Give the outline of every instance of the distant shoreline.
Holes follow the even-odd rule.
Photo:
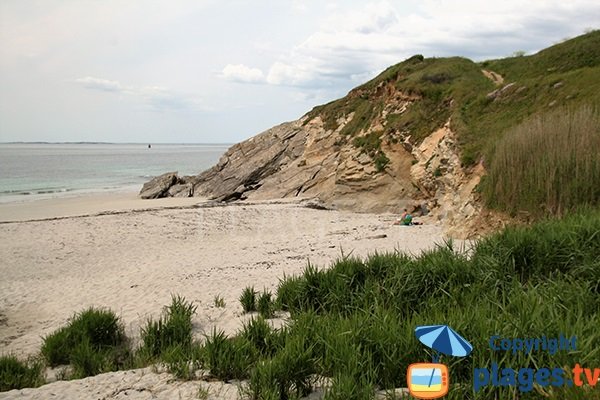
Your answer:
[[[147,146],[148,144],[157,145],[179,145],[192,146],[196,145],[201,146],[231,146],[235,143],[204,143],[206,142],[198,143],[186,143],[154,142],[84,142],[68,142],[70,141],[62,142],[50,142],[40,141],[26,142],[18,141],[16,142],[0,142],[0,145],[4,145],[23,144],[27,145],[32,144],[38,144],[53,145],[62,144],[85,145],[142,145]]]

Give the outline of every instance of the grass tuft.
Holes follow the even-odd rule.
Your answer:
[[[73,366],[73,378],[79,378],[94,375],[98,373],[119,369],[125,365],[130,357],[127,338],[124,333],[124,329],[118,318],[112,311],[91,308],[76,315],[69,321],[68,325],[45,337],[42,346],[41,353],[50,366],[69,364]]]
[[[26,362],[20,361],[13,355],[5,355],[0,357],[0,392],[29,387],[38,387],[44,383],[43,370],[43,363],[39,360],[30,360]]]
[[[244,312],[248,313],[249,312],[253,312],[257,310],[256,299],[257,293],[253,287],[246,287],[242,293],[240,297],[240,302],[242,306]]]
[[[272,296],[271,292],[265,289],[260,295],[257,302],[257,310],[261,316],[267,319],[273,317],[273,305]]]
[[[241,337],[228,338],[222,331],[218,331],[214,329],[211,335],[206,337],[203,350],[205,366],[213,376],[224,381],[228,381],[232,379],[243,379],[247,377],[252,364],[256,361],[257,355],[251,343]]]
[[[141,338],[142,344],[139,350],[139,354],[148,359],[152,360],[160,358],[167,349],[172,350],[173,345],[186,349],[190,349],[192,345],[192,323],[191,319],[196,311],[196,306],[179,296],[173,296],[170,305],[166,307],[163,313],[158,320],[149,319],[146,324],[141,330]]]

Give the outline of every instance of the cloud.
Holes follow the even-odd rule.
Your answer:
[[[223,69],[221,75],[224,79],[236,82],[245,83],[263,83],[265,79],[263,72],[257,68],[252,68],[242,64],[227,64]]]
[[[130,96],[139,100],[148,108],[154,111],[161,111],[195,109],[202,109],[199,102],[180,94],[175,93],[166,88],[158,86],[145,86],[139,87],[124,85],[117,81],[107,79],[91,77],[87,77],[75,79],[74,82],[80,84],[86,89],[106,92],[117,93]]]
[[[79,78],[74,81],[80,84],[89,89],[105,91],[110,92],[120,92],[124,89],[119,82],[110,80],[91,77],[87,76],[89,77]]]
[[[582,33],[573,31],[573,24],[569,21],[581,21],[581,26],[593,26],[600,16],[600,8],[594,1],[578,0],[567,2],[555,0],[523,2],[514,0],[492,3],[469,0],[450,2],[442,0],[424,0],[418,7],[409,9],[388,1],[369,2],[360,7],[344,11],[332,10],[319,29],[308,36],[286,53],[281,54],[271,64],[265,73],[259,69],[240,65],[228,65],[223,72],[223,76],[239,82],[263,83],[271,85],[301,87],[310,90],[329,88],[333,91],[348,88],[371,78],[384,69],[415,54],[423,54],[428,57],[459,55],[478,60],[507,56],[519,49],[531,53],[549,45],[555,35],[557,39]]]

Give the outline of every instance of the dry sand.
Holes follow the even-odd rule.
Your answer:
[[[113,197],[101,196],[0,205],[0,311],[0,354],[13,353],[22,358],[38,353],[44,336],[59,328],[75,313],[91,306],[111,308],[122,318],[128,335],[135,339],[139,337],[139,328],[149,316],[156,317],[174,294],[180,294],[198,306],[194,321],[194,336],[201,338],[216,326],[233,335],[245,319],[238,298],[245,286],[274,291],[281,276],[300,273],[309,262],[324,268],[343,253],[363,256],[376,251],[401,251],[417,253],[443,240],[441,227],[431,224],[410,227],[392,226],[395,216],[308,209],[297,202],[274,202],[213,206],[198,199],[170,199],[166,201],[141,201],[126,194]],[[105,374],[77,381],[51,383],[40,388],[0,393],[0,398],[127,399],[196,397],[199,386],[209,387],[212,399],[237,399],[236,385],[201,382],[176,382],[166,373],[161,374],[145,369]],[[225,308],[216,308],[213,301],[217,295],[225,299]]]

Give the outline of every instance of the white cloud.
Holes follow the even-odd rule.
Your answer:
[[[264,82],[265,78],[263,73],[260,69],[256,68],[252,68],[242,64],[229,64],[224,67],[222,71],[221,76],[227,80],[244,83],[260,83]]]
[[[124,89],[119,82],[110,80],[91,77],[87,77],[81,78],[76,79],[75,82],[81,84],[88,89],[100,90],[110,92],[120,92]]]
[[[572,26],[568,21],[579,20],[582,26],[591,26],[600,19],[600,7],[594,2],[587,0],[573,0],[573,2],[533,0],[525,4],[518,0],[509,0],[493,3],[470,0],[451,2],[440,0],[425,0],[417,8],[406,10],[401,5],[387,1],[372,2],[343,12],[332,10],[319,29],[308,36],[288,52],[280,55],[271,65],[267,73],[240,65],[225,67],[231,69],[229,79],[244,82],[311,88],[348,88],[372,77],[387,67],[413,55],[440,56],[461,55],[477,60],[506,56],[517,50],[532,52],[548,45],[549,36],[554,35],[564,26]]]

